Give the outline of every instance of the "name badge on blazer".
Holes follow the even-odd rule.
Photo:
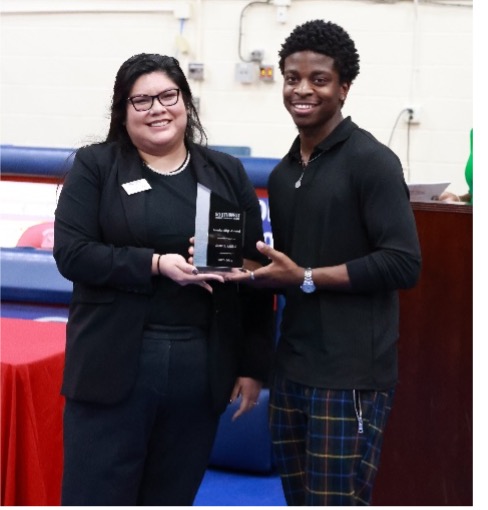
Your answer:
[[[128,195],[130,195],[144,191],[152,189],[150,185],[147,181],[146,179],[141,179],[134,181],[123,184],[122,185],[122,186]]]

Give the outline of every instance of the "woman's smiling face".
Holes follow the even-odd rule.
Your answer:
[[[184,144],[184,140],[187,123],[187,112],[181,92],[177,101],[173,106],[163,106],[156,97],[151,108],[146,111],[136,111],[129,100],[127,104],[126,129],[134,145],[142,152],[155,155],[162,155]],[[141,75],[135,82],[130,93],[130,97],[143,94],[153,96],[171,89],[178,89],[177,85],[164,73],[159,71]]]

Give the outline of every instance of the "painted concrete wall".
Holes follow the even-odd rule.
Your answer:
[[[361,58],[361,71],[349,94],[344,113],[393,149],[401,157],[408,182],[450,181],[452,191],[465,193],[464,168],[469,152],[469,132],[473,124],[472,2],[459,0],[277,0],[258,2],[231,0],[3,0],[1,7],[1,140],[3,144],[61,147],[75,147],[104,137],[107,130],[112,86],[118,67],[131,55],[141,52],[156,52],[177,56],[186,72],[190,63],[203,63],[204,81],[190,80],[194,95],[199,98],[201,118],[213,145],[243,145],[251,147],[253,156],[281,157],[288,149],[297,132],[281,102],[282,79],[277,68],[277,53],[284,39],[296,25],[310,19],[322,18],[341,24],[355,41]],[[263,51],[263,64],[275,66],[275,81],[244,84],[236,81],[235,70],[237,64],[249,59],[253,50]],[[420,122],[407,129],[406,114],[401,112],[407,106],[418,106]]]

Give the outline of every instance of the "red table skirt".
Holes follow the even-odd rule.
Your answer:
[[[46,323],[28,320],[1,318],[1,385],[1,483],[2,487],[1,504],[7,506],[51,506],[60,504],[60,495],[62,471],[62,416],[64,400],[60,394],[62,374],[64,363],[65,335],[65,324],[52,322]]]

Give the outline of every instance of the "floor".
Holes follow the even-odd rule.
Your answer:
[[[268,475],[258,475],[213,469],[209,469],[206,473],[203,481],[194,503],[195,506],[286,506],[279,477],[276,473]]]

